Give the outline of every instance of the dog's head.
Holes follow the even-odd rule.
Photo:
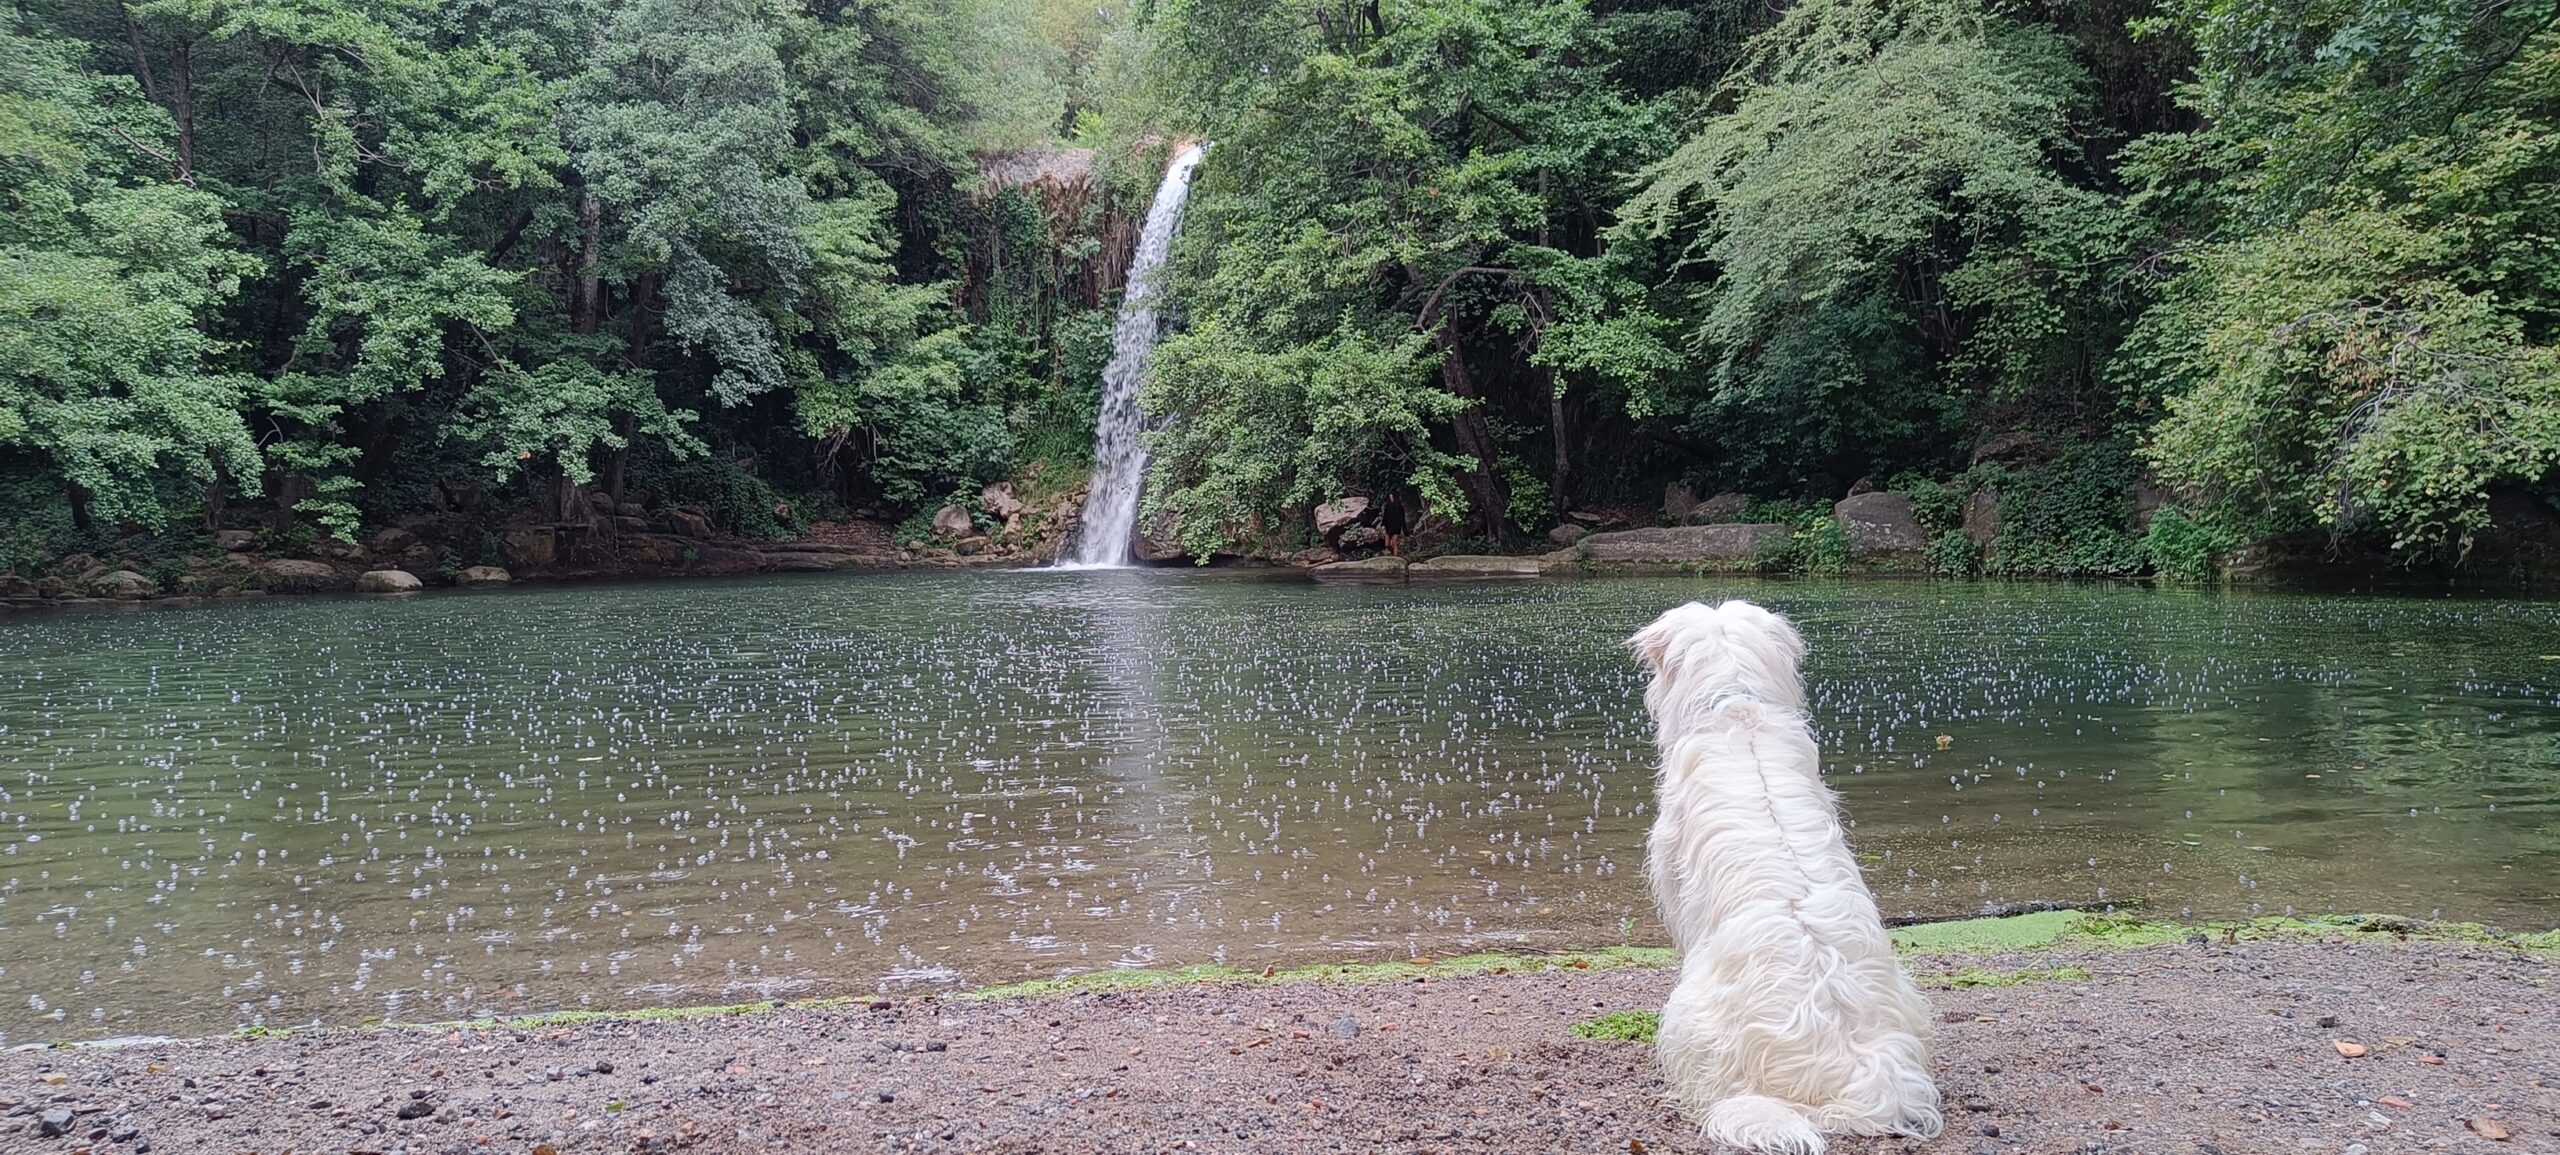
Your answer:
[[[1629,645],[1653,679],[1645,697],[1648,710],[1666,726],[1681,718],[1695,718],[1725,699],[1747,699],[1801,713],[1805,704],[1799,669],[1806,647],[1801,635],[1785,617],[1747,601],[1729,600],[1713,607],[1695,601],[1669,610],[1629,639]]]

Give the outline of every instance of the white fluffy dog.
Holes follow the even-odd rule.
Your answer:
[[[1662,1012],[1657,1048],[1673,1096],[1711,1140],[1763,1152],[1820,1155],[1824,1132],[1934,1136],[1943,1125],[1938,1092],[1928,1070],[1928,1006],[1899,963],[1843,834],[1833,793],[1822,783],[1799,673],[1805,642],[1785,618],[1746,601],[1692,603],[1670,610],[1629,641],[1653,677],[1644,700],[1657,725],[1659,813],[1646,846],[1649,883],[1682,958],[1677,984]]]

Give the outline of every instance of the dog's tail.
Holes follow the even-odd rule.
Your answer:
[[[1823,1155],[1826,1145],[1823,1135],[1806,1114],[1788,1102],[1767,1096],[1746,1094],[1719,1100],[1707,1111],[1703,1127],[1704,1135],[1717,1142],[1768,1155]]]

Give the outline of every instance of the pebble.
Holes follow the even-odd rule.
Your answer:
[[[1361,1030],[1355,1019],[1349,1016],[1344,1016],[1335,1022],[1332,1029],[1333,1036],[1337,1038],[1348,1039],[1357,1037]]]
[[[412,1120],[427,1117],[435,1111],[432,1104],[422,1099],[413,1099],[402,1104],[396,1112],[398,1118],[404,1120]]]
[[[39,1117],[39,1133],[45,1137],[57,1137],[66,1133],[74,1119],[74,1113],[70,1108],[56,1107],[43,1111]]]

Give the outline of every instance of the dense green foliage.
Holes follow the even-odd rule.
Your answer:
[[[2214,552],[2251,537],[2313,526],[2374,538],[2413,560],[2459,557],[2490,526],[2490,499],[2503,491],[2548,508],[2560,455],[2560,376],[2555,376],[2560,52],[2552,4],[2418,0],[2252,5],[2225,2],[2028,6],[1945,0],[1799,0],[1793,4],[1462,2],[1156,4],[1143,41],[1162,116],[1219,142],[1202,178],[1181,268],[1192,328],[1168,345],[1148,399],[1171,423],[1160,437],[1157,497],[1202,548],[1250,520],[1355,489],[1402,486],[1493,542],[1542,528],[1567,506],[1646,502],[1665,479],[1797,499],[1809,528],[1854,477],[1889,478],[1921,499],[1935,568],[1955,574],[2208,576]],[[1969,540],[1954,514],[1978,490],[2000,511],[1995,538]],[[1836,569],[1832,544],[1800,530],[1785,564]],[[1548,501],[1512,500],[1532,480]]]
[[[0,475],[56,494],[0,527],[21,554],[79,544],[67,535],[186,522],[310,525],[341,536],[426,506],[558,511],[572,485],[628,497],[635,461],[651,461],[651,500],[743,511],[737,492],[765,495],[724,525],[772,531],[777,487],[815,503],[908,508],[1006,475],[1016,465],[1013,401],[1042,389],[1042,366],[1010,360],[956,291],[985,200],[972,147],[1047,142],[1060,129],[1074,69],[1039,26],[1049,10],[983,0],[773,4],[718,0],[593,0],[498,6],[347,0],[134,0],[20,4],[0,46]]]
[[[1798,531],[1771,564],[1820,571],[1849,564],[1829,505],[1861,477],[1909,494],[1942,574],[2208,577],[2231,545],[2302,529],[2362,539],[2410,561],[2460,561],[2560,497],[2560,4],[2552,0],[1793,0],[1161,0],[1081,6],[1062,0],[580,0],[497,6],[377,0],[27,0],[0,29],[0,435],[0,564],[184,526],[349,537],[424,508],[499,520],[564,515],[584,492],[704,512],[737,533],[788,534],[794,513],[862,508],[895,523],[1042,461],[1081,465],[1135,211],[1173,143],[1211,139],[1171,274],[1174,328],[1151,362],[1152,501],[1195,554],[1302,543],[1315,505],[1347,493],[1405,493],[1454,540],[1519,548],[1573,509],[1653,510],[1666,482],[1751,495]],[[982,177],[1011,149],[1074,143],[1096,149],[1099,180],[1073,192]]]

